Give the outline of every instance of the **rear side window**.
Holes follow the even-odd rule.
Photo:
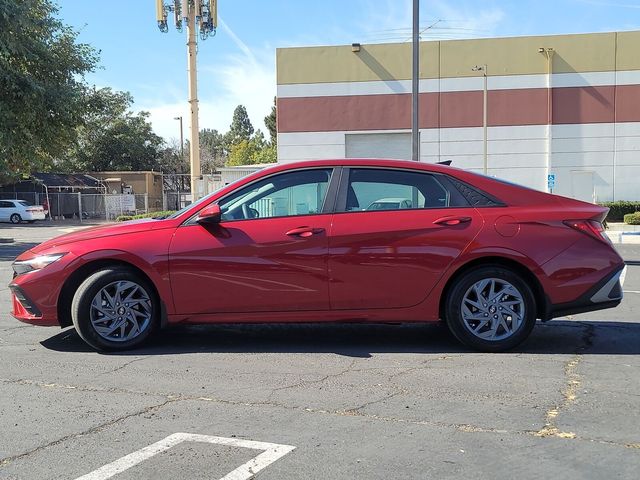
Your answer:
[[[5,201],[0,201],[0,208],[15,208],[13,202]]]
[[[349,174],[346,195],[342,202],[344,206],[341,210],[346,212],[436,208],[464,207],[470,205],[461,193],[446,182],[443,176],[426,173],[399,170],[383,169],[351,168]]]
[[[448,181],[462,194],[469,204],[475,207],[490,206],[504,206],[504,204],[498,200],[491,197],[468,185],[454,178],[449,177]]]

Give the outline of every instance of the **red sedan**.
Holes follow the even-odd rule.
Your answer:
[[[498,351],[513,348],[529,336],[537,320],[614,307],[622,301],[619,279],[625,264],[607,239],[602,224],[608,210],[598,206],[529,189],[447,166],[386,160],[331,160],[279,165],[248,176],[166,218],[134,221],[92,228],[54,238],[20,255],[13,264],[13,315],[21,321],[39,325],[74,326],[82,338],[97,350],[129,349],[146,340],[157,329],[176,323],[303,322],[429,322],[444,320],[460,342],[479,350]],[[398,208],[368,209],[370,205],[383,202],[398,198]]]

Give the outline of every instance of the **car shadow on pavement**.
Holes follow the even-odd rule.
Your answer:
[[[111,355],[170,355],[188,353],[333,353],[345,356],[363,358],[369,357],[376,353],[475,353],[461,345],[453,338],[444,324],[426,324],[383,325],[377,324],[271,324],[174,326],[156,334],[144,347]],[[533,354],[640,355],[640,323],[585,321],[559,321],[538,324],[529,338],[524,344],[508,353]],[[73,329],[68,329],[41,342],[45,348],[56,351],[73,352],[88,352],[93,350],[86,345]]]
[[[25,251],[30,249],[38,245],[38,243],[26,242],[18,242],[16,243],[0,244],[0,261],[12,261],[19,255]]]

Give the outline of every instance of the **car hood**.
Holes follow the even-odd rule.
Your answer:
[[[165,224],[164,220],[159,220],[148,218],[138,220],[128,221],[120,223],[103,225],[94,227],[85,228],[50,239],[31,249],[32,253],[38,253],[51,248],[75,242],[107,237],[117,235],[122,235],[155,229]]]

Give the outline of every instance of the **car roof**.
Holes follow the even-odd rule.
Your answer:
[[[311,167],[320,167],[325,166],[330,167],[337,166],[370,167],[384,167],[395,168],[416,169],[433,172],[444,173],[457,169],[445,165],[404,160],[387,159],[377,158],[352,158],[346,159],[329,159],[300,161],[288,163],[278,164],[270,168],[276,170],[287,170],[292,168]]]

